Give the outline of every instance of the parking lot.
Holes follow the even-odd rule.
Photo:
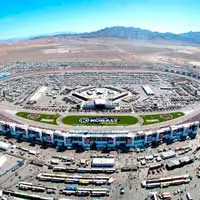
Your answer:
[[[78,111],[77,110],[76,106],[81,103],[80,99],[73,96],[74,91],[83,88],[92,84],[93,85],[98,87],[102,82],[104,86],[114,87],[128,91],[129,95],[119,101],[121,105],[122,110],[128,108],[138,113],[147,112],[155,112],[180,109],[189,105],[199,102],[199,94],[200,88],[198,82],[182,76],[168,73],[144,72],[99,72],[87,71],[89,72],[69,72],[61,73],[39,74],[34,74],[12,78],[7,81],[5,80],[0,84],[1,92],[1,97],[2,103],[10,105],[15,105],[16,108],[42,111],[58,113]],[[153,92],[152,96],[144,92],[143,85],[149,85]]]

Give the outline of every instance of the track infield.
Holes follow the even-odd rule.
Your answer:
[[[58,114],[45,114],[35,113],[23,112],[20,112],[16,113],[17,116],[30,120],[43,123],[54,125],[57,125],[57,122],[56,122],[59,116]]]
[[[130,116],[90,116],[82,115],[80,116],[74,115],[70,116],[65,116],[62,120],[63,124],[71,125],[88,126],[124,126],[133,125],[138,123],[138,119],[136,117]]]
[[[184,116],[184,113],[182,112],[171,112],[173,113],[168,113],[156,114],[144,115],[140,115],[140,116],[143,120],[143,125],[148,125],[152,124],[159,123],[171,120]]]

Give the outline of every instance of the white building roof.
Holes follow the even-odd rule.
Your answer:
[[[163,152],[161,155],[164,160],[165,159],[176,156],[176,155],[175,151],[169,150],[171,151]]]
[[[95,104],[100,105],[98,104],[102,104],[105,105],[106,103],[106,99],[100,98],[98,99],[96,99],[94,100]]]
[[[29,102],[30,101],[37,101],[41,96],[47,89],[47,87],[43,86],[30,98]]]
[[[0,166],[1,168],[6,161],[7,161],[7,157],[3,155],[3,156],[0,157]]]
[[[148,95],[153,95],[154,93],[150,87],[149,85],[144,85],[142,86],[145,91]]]
[[[4,141],[0,141],[0,149],[7,150],[11,147],[11,144],[3,142]]]
[[[101,164],[110,165],[114,165],[115,161],[115,159],[113,158],[93,158],[92,163],[92,165],[103,165]]]

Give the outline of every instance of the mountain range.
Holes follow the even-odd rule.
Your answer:
[[[168,32],[164,33],[158,32],[154,32],[149,30],[131,27],[116,26],[114,27],[110,27],[102,29],[97,31],[84,33],[64,33],[52,35],[42,36],[41,37],[41,38],[48,37],[61,37],[78,36],[90,38],[97,37],[111,37],[129,39],[137,40],[150,41],[157,41],[176,42],[180,42],[196,44],[200,44],[200,32],[190,32],[178,34]],[[40,37],[41,36],[36,37],[30,39],[39,39]]]

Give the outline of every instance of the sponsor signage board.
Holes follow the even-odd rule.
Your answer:
[[[79,121],[80,123],[85,124],[91,123],[98,124],[117,124],[120,120],[118,118],[104,117],[95,117],[93,118],[80,118]]]

